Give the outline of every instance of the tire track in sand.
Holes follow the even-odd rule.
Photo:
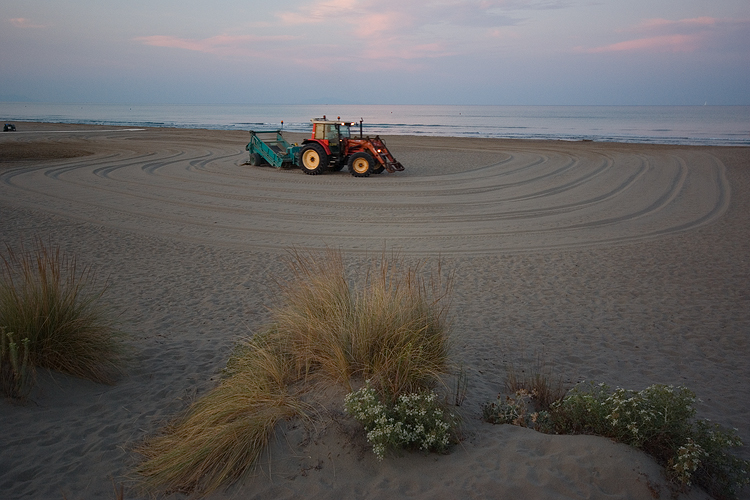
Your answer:
[[[309,177],[299,171],[244,166],[243,144],[179,143],[159,139],[159,131],[137,132],[108,136],[106,146],[96,155],[39,165],[12,166],[0,172],[0,194],[3,201],[63,215],[74,220],[164,237],[223,245],[272,249],[337,247],[347,251],[380,251],[385,247],[411,254],[430,254],[519,252],[634,242],[686,231],[718,219],[729,205],[730,191],[723,164],[699,148],[648,149],[642,152],[608,147],[513,143],[512,149],[473,150],[453,146],[462,140],[447,139],[445,148],[431,147],[431,158],[455,158],[443,174],[438,166],[420,162],[419,138],[402,139],[401,152],[413,161],[403,173],[354,178],[344,172]],[[140,150],[134,145],[149,133],[148,150]],[[96,144],[99,133],[86,138]]]

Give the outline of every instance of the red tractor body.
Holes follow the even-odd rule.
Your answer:
[[[311,175],[319,174],[328,169],[338,171],[347,165],[351,174],[360,177],[366,177],[372,174],[378,174],[385,170],[389,172],[401,171],[405,168],[394,158],[387,148],[383,140],[377,136],[373,138],[362,136],[362,121],[359,122],[360,128],[359,138],[351,137],[351,126],[357,122],[329,121],[325,117],[311,120],[313,127],[311,138],[303,141],[299,154],[298,164],[302,170]]]

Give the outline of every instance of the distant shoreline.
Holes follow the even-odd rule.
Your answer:
[[[326,115],[353,121],[364,120],[365,134],[392,136],[396,135],[436,137],[469,137],[608,142],[650,144],[711,145],[750,145],[750,106],[430,106],[356,106],[352,105],[330,106],[299,105],[295,106],[245,105],[151,105],[16,103],[5,103],[0,109],[3,120],[138,127],[178,128],[220,130],[272,129],[281,127],[288,132],[310,133],[310,118]]]

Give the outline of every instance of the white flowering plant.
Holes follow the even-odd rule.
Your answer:
[[[687,388],[664,385],[653,385],[641,391],[618,389],[612,391],[604,384],[591,384],[575,386],[564,398],[550,405],[549,432],[565,434],[584,433],[602,435],[643,450],[652,456],[665,467],[669,476],[678,483],[686,486],[697,484],[716,498],[735,498],[740,490],[749,483],[750,462],[728,454],[727,449],[742,446],[742,442],[734,431],[705,420],[695,419],[695,394]]]
[[[483,418],[490,423],[515,425],[532,428],[542,432],[562,434],[591,434],[605,436],[645,451],[665,467],[669,477],[685,487],[695,483],[716,498],[736,498],[739,491],[749,483],[750,462],[731,455],[726,450],[742,446],[742,442],[736,434],[736,430],[729,430],[707,420],[695,419],[695,394],[686,388],[663,385],[653,385],[641,391],[618,389],[612,391],[607,385],[590,383],[577,385],[563,397],[551,403],[547,411],[530,412],[534,395],[523,389],[503,399],[499,396],[497,401],[486,403],[483,408]]]
[[[401,394],[392,405],[382,402],[374,388],[367,384],[360,389],[347,395],[345,399],[345,411],[363,425],[367,434],[367,438],[373,447],[373,451],[378,459],[382,461],[388,450],[401,448],[442,453],[446,452],[455,437],[459,421],[458,417],[446,409],[435,392],[429,391]]]

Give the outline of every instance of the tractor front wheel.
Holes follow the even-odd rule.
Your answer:
[[[300,167],[306,174],[315,175],[322,173],[328,164],[328,156],[323,147],[316,143],[312,143],[305,146],[302,150],[300,156]]]
[[[349,171],[352,175],[358,177],[365,177],[369,176],[374,166],[374,161],[371,155],[365,152],[354,153],[349,159],[348,164]]]

